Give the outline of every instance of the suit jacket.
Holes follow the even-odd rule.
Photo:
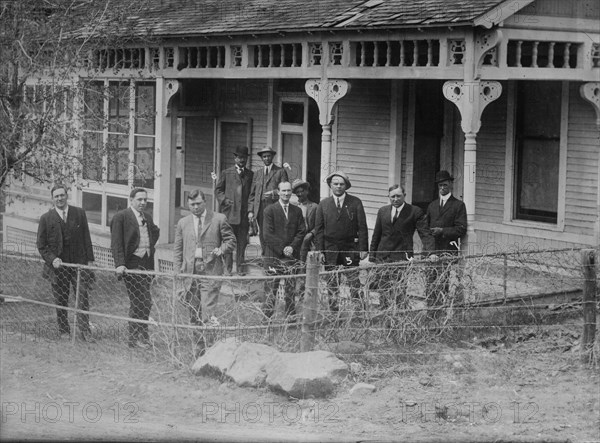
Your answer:
[[[370,257],[371,261],[378,261],[393,262],[407,260],[413,257],[413,236],[417,230],[423,243],[423,250],[430,247],[431,236],[427,222],[426,214],[418,207],[405,203],[395,223],[392,222],[392,205],[387,205],[380,208],[377,214],[376,221],[371,241],[370,252]]]
[[[235,225],[247,220],[248,206],[248,201],[254,174],[251,170],[245,168],[243,176],[239,175],[235,166],[224,170],[218,179],[215,190],[215,194],[220,206],[220,212],[226,215],[228,222]]]
[[[265,178],[264,170],[264,166],[254,172],[249,199],[248,204],[248,211],[254,212],[254,215],[258,214],[261,203],[264,198],[269,198],[264,196],[265,193],[272,190],[277,190],[278,184],[281,182],[288,181],[288,177],[287,172],[283,168],[273,164],[270,171],[269,175]],[[276,202],[279,198],[274,192],[271,197],[271,202]]]
[[[115,267],[126,266],[132,257],[139,245],[140,233],[137,217],[131,208],[127,208],[116,213],[111,222],[111,246]],[[144,212],[147,223],[150,245],[150,253],[153,258],[156,243],[159,237],[160,230],[153,222],[152,218],[148,213]]]
[[[56,278],[54,269],[52,263],[56,257],[63,258],[64,241],[62,227],[63,221],[54,208],[53,208],[41,216],[38,227],[37,238],[37,248],[45,262],[44,271],[44,276],[49,278],[53,284]],[[70,237],[69,241],[71,257],[70,262],[85,265],[94,260],[94,256],[88,223],[85,211],[83,209],[69,205],[67,215],[66,227]]]
[[[288,246],[293,247],[293,258],[297,260],[300,258],[300,250],[306,231],[304,218],[301,209],[296,206],[288,204],[288,215],[287,220],[281,204],[277,203],[265,208],[263,218],[264,254],[263,253],[265,267],[291,259],[283,254],[283,249]]]
[[[343,206],[339,214],[333,197],[329,197],[322,200],[317,207],[315,226],[315,241],[317,250],[324,251],[326,264],[335,264],[340,251],[355,251],[357,256],[359,252],[368,252],[368,230],[364,208],[361,200],[353,195],[346,194]],[[358,259],[354,257],[354,262]]]
[[[450,244],[452,242],[458,242],[458,239],[466,234],[467,230],[467,216],[465,204],[451,195],[444,207],[440,209],[440,200],[437,199],[430,203],[427,210],[428,223],[430,228],[439,227],[443,229],[442,235],[433,238],[430,245],[429,251],[441,251],[458,253],[457,247]]]
[[[224,214],[207,211],[200,237],[203,259],[206,264],[206,273],[212,275],[221,275],[223,271],[223,260],[211,254],[213,249],[220,247],[224,255],[236,250],[236,238]],[[179,220],[176,229],[174,247],[174,271],[178,273],[193,274],[194,270],[195,254],[197,243],[194,216],[191,214]],[[190,287],[193,279],[185,279],[184,286],[187,291]]]

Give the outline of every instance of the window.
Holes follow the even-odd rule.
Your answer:
[[[304,178],[306,169],[307,149],[308,103],[306,98],[285,97],[280,104],[280,114],[279,143],[281,147],[281,163],[289,165],[288,176],[291,181],[297,178]]]
[[[561,110],[562,84],[558,82],[523,81],[518,83],[516,99],[517,112],[515,158],[516,171],[515,178],[515,218],[518,219],[557,224],[559,208],[560,152],[561,136]]]
[[[89,181],[89,191],[83,192],[82,199],[84,207],[91,212],[90,222],[108,226],[112,217],[116,211],[127,207],[129,190],[133,187],[140,186],[149,190],[149,199],[153,197],[156,137],[156,88],[154,82],[104,81],[91,81],[84,84],[83,99],[83,121],[82,150],[84,162],[82,166],[82,178]]]

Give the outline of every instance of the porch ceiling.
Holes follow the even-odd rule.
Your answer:
[[[140,33],[146,34],[149,30],[155,36],[246,34],[301,31],[306,30],[372,29],[453,25],[473,25],[476,19],[502,5],[504,1],[490,0],[316,0],[308,2],[304,0],[205,0],[201,1],[179,0],[151,0],[149,9],[134,19]]]

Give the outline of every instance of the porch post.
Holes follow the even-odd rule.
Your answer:
[[[174,204],[170,204],[175,201],[176,150],[172,144],[172,114],[170,110],[170,101],[179,89],[179,82],[158,77],[156,81],[156,131],[155,164],[156,176],[154,190],[154,220],[161,230],[160,243],[169,243],[174,240],[174,231],[171,227],[175,224]]]
[[[580,96],[591,104],[596,112],[596,126],[600,134],[600,82],[589,82],[580,86]],[[600,245],[600,152],[599,150],[598,165],[598,181],[596,219],[594,231],[594,234],[596,246]]]
[[[321,171],[328,175],[335,166],[331,164],[331,139],[332,137],[331,126],[333,122],[333,109],[336,102],[347,94],[350,89],[350,85],[346,80],[332,79],[311,79],[306,81],[305,86],[305,90],[308,95],[315,100],[318,106],[320,123],[322,126],[321,149]],[[329,196],[329,188],[325,182],[321,179],[320,188],[320,198],[323,199]]]
[[[474,228],[475,216],[476,162],[476,137],[481,125],[481,115],[486,106],[501,95],[502,89],[500,82],[475,80],[470,82],[456,81],[444,82],[443,91],[445,98],[454,103],[460,111],[461,117],[461,127],[465,135],[463,181],[463,199],[467,212],[468,229],[462,249],[470,253],[475,252],[468,249],[470,245],[476,245],[476,237]]]

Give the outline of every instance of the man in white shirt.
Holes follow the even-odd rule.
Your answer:
[[[123,278],[130,301],[129,317],[133,319],[148,320],[152,304],[150,286],[152,279],[152,275],[127,274],[127,269],[146,270],[154,270],[154,248],[159,236],[160,230],[153,222],[151,215],[145,211],[147,204],[147,191],[142,188],[134,188],[130,193],[130,207],[115,214],[111,222],[111,247],[117,274],[119,278]],[[133,322],[129,322],[129,346],[146,348],[150,345],[149,341],[148,324]]]

